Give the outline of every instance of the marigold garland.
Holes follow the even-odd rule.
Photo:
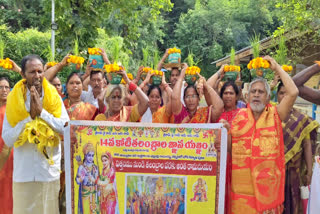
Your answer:
[[[28,141],[29,143],[37,145],[37,148],[39,152],[44,154],[48,159],[48,163],[53,166],[54,162],[52,158],[52,154],[51,153],[49,157],[49,154],[45,153],[45,149],[46,147],[50,147],[52,148],[58,146],[60,142],[59,134],[53,131],[53,130],[46,122],[41,119],[37,117],[36,119],[26,124],[24,131],[22,133],[14,144],[15,147],[19,147],[23,145]]]
[[[74,55],[70,55],[67,61],[68,63],[72,62],[70,63],[79,64],[83,64],[85,60],[83,57],[76,56]]]
[[[101,52],[100,48],[88,48],[88,53],[91,55],[101,55],[100,52]]]
[[[293,67],[289,65],[282,65],[282,69],[288,73],[292,73],[291,72],[293,69]]]
[[[149,67],[144,67],[143,70],[144,73],[148,73],[150,70],[150,73],[153,69]]]
[[[53,62],[48,62],[47,65],[48,69],[50,67],[56,66],[55,65],[59,63],[57,62],[51,61]]]
[[[257,69],[262,68],[266,69],[270,68],[270,64],[269,61],[266,60],[261,57],[256,57],[258,58],[255,58],[249,62],[249,65],[248,63],[247,68],[251,70],[252,69]]]
[[[125,68],[121,66],[120,66],[116,63],[112,64],[110,64],[104,65],[104,69],[105,69],[107,73],[114,72],[118,72],[122,69],[126,70],[125,69]]]
[[[9,70],[13,68],[13,63],[9,60],[11,59],[7,58],[5,59],[0,59],[0,67],[3,67],[5,69],[9,69]]]
[[[162,76],[163,74],[163,72],[158,70],[153,70],[152,69],[151,74],[154,74],[156,76]]]
[[[168,54],[179,53],[181,54],[181,50],[176,48],[175,46],[174,48],[171,48],[168,50]]]
[[[195,66],[190,66],[192,67],[188,67],[186,70],[186,75],[197,75],[195,74],[200,73],[201,69],[199,67]]]
[[[240,66],[232,65],[225,65],[224,68],[224,72],[240,72],[241,68],[240,70]]]

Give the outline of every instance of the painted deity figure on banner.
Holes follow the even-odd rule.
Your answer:
[[[112,214],[116,213],[117,201],[117,192],[115,178],[115,173],[116,173],[113,161],[112,155],[107,151],[107,152],[103,153],[101,157],[102,165],[103,163],[103,168],[101,173],[99,177],[98,183],[100,194],[100,204],[101,214]]]
[[[203,202],[208,200],[207,197],[207,188],[208,190],[206,183],[202,178],[198,178],[198,179],[193,186],[194,197],[190,199],[191,203],[193,201],[199,202]]]
[[[79,186],[78,211],[79,214],[94,214],[99,213],[99,203],[97,191],[97,184],[99,176],[99,171],[98,167],[94,163],[94,148],[93,144],[89,142],[83,148],[84,158],[78,169],[76,178],[76,182]]]

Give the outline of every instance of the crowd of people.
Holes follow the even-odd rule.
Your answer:
[[[224,75],[224,65],[207,80],[199,74],[196,84],[185,84],[185,76],[188,65],[184,63],[166,66],[165,61],[169,54],[167,50],[158,65],[158,70],[165,68],[170,75],[167,81],[164,74],[160,85],[149,84],[153,74],[149,71],[145,79],[141,79],[143,67],[139,68],[135,79],[130,79],[123,67],[119,72],[125,83],[116,85],[108,83],[104,69],[93,68],[88,61],[85,73],[72,72],[68,77],[64,87],[57,74],[68,64],[69,55],[65,56],[61,62],[49,68],[38,55],[26,55],[21,62],[21,68],[14,61],[12,70],[20,73],[23,78],[11,90],[9,78],[0,77],[0,202],[1,206],[0,213],[55,213],[64,212],[64,186],[61,162],[62,156],[60,139],[69,120],[84,120],[161,123],[223,123],[228,132],[228,151],[226,173],[225,213],[301,213],[300,186],[311,184],[313,158],[316,143],[318,123],[292,106],[298,95],[311,102],[319,104],[320,91],[306,87],[304,83],[311,77],[320,71],[320,64],[314,64],[291,78],[272,57],[265,56],[279,83],[277,87],[277,103],[270,103],[271,88],[266,79],[257,78],[250,82],[246,95],[243,86],[232,81],[221,82]],[[147,197],[137,193],[134,198],[127,201],[127,210],[134,210],[135,202],[148,203]],[[170,213],[177,213],[180,208],[180,198],[168,197]],[[148,213],[166,213],[168,205],[150,204]],[[35,139],[42,139],[40,130],[44,129],[53,136],[45,143]],[[106,51],[99,49],[105,64],[110,64]],[[114,209],[105,209],[107,213],[115,213]],[[218,152],[220,147],[216,144]]]

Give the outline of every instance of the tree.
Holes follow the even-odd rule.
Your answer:
[[[16,32],[21,31],[30,28],[36,28],[41,31],[44,31],[50,29],[51,18],[49,14],[48,15],[44,9],[42,0],[0,0],[0,24],[5,24],[10,27],[9,31]]]
[[[170,0],[138,0],[134,1],[120,0],[115,1],[93,0],[61,0],[55,2],[56,12],[56,21],[58,24],[59,28],[57,32],[57,41],[59,47],[64,47],[65,50],[69,50],[72,48],[74,39],[78,37],[80,50],[81,49],[94,46],[98,33],[98,28],[103,26],[104,21],[108,19],[113,19],[121,22],[121,35],[125,40],[125,45],[130,46],[135,45],[134,41],[139,38],[138,29],[144,24],[140,18],[144,8],[148,8],[149,12],[149,20],[155,20],[162,11],[169,11],[172,6]],[[50,0],[44,0],[46,3],[46,10],[49,11],[51,7]]]

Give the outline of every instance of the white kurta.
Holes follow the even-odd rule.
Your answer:
[[[53,159],[54,163],[53,165],[49,165],[48,161],[43,154],[38,151],[36,145],[27,142],[24,145],[14,149],[13,182],[30,182],[34,181],[43,182],[47,182],[56,180],[60,178],[61,147],[60,143],[56,148],[47,148],[47,152],[50,157],[53,149]],[[6,115],[5,116],[3,124],[2,137],[6,145],[10,147],[13,147],[18,138],[24,129],[26,124],[32,120],[30,116],[27,118],[17,123],[15,127],[13,127],[8,123]],[[47,122],[48,125],[56,131],[61,134],[63,134],[65,124],[69,119],[67,112],[61,99],[62,113],[60,118],[55,117],[44,109],[43,109],[41,113],[40,118]],[[27,90],[25,106],[27,111],[30,112],[30,100],[31,98],[29,89]],[[43,96],[39,99],[43,100]]]

